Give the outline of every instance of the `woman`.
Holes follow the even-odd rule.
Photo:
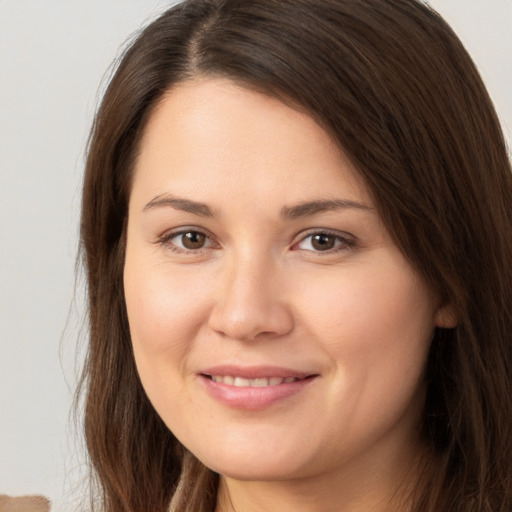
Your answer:
[[[424,4],[410,0],[189,0],[167,11],[140,34],[122,58],[98,112],[91,136],[83,194],[82,241],[89,286],[90,346],[84,375],[86,439],[103,511],[209,511],[298,510],[509,511],[512,505],[512,397],[509,373],[512,367],[512,188],[510,166],[496,114],[470,58],[446,23]]]

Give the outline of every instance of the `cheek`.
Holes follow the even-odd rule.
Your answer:
[[[153,407],[170,429],[182,426],[182,430],[188,431],[196,422],[194,415],[195,408],[188,393],[187,364],[192,346],[192,341],[197,335],[205,309],[200,297],[196,292],[198,283],[189,281],[181,274],[171,273],[163,266],[150,269],[146,260],[143,266],[127,255],[125,270],[125,295],[132,343],[137,370],[143,387]]]
[[[383,251],[382,257],[374,256],[372,265],[355,265],[340,269],[333,269],[332,273],[326,272],[323,276],[313,275],[296,290],[295,296],[302,295],[300,302],[304,305],[303,317],[309,319],[311,330],[318,332],[320,337],[348,350],[359,350],[363,355],[371,345],[376,350],[381,348],[386,350],[393,347],[400,351],[424,344],[425,339],[429,340],[433,331],[435,309],[433,295],[419,277],[403,259],[395,254],[390,255]]]
[[[178,414],[187,416],[189,409],[186,402],[186,381],[188,357],[193,346],[192,340],[196,338],[206,312],[205,300],[206,294],[197,294],[199,282],[183,273],[171,272],[165,264],[150,265],[146,256],[145,261],[128,252],[125,265],[124,282],[126,303],[132,343],[136,365],[143,386],[151,402],[164,420],[174,417]]]
[[[140,270],[142,266],[134,265],[127,259],[125,270],[125,294],[132,341],[136,350],[143,350],[149,353],[167,353],[168,357],[177,356],[186,351],[190,340],[201,326],[201,322],[205,312],[205,303],[206,289],[204,294],[197,293],[198,287],[197,280],[193,281],[162,268]]]
[[[304,308],[302,315],[308,329],[330,357],[336,380],[338,396],[352,396],[359,411],[375,411],[387,407],[391,409],[405,406],[417,390],[421,382],[434,328],[435,309],[433,295],[407,263],[395,254],[391,259],[385,254],[374,260],[375,264],[336,270],[337,274],[313,278],[296,292],[296,296],[302,293]]]

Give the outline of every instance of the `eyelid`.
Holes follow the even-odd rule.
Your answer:
[[[326,255],[348,250],[354,249],[357,243],[356,237],[346,232],[323,228],[313,228],[301,233],[295,237],[296,241],[293,242],[291,246],[292,250],[302,250],[316,254],[322,255]],[[331,236],[342,242],[341,244],[332,248],[324,251],[308,249],[302,249],[297,246],[308,238],[316,235],[326,235]]]
[[[174,228],[165,232],[157,238],[156,243],[178,253],[185,254],[199,254],[205,250],[213,248],[217,249],[220,245],[216,240],[212,233],[205,229],[197,226],[179,226],[181,227]],[[179,236],[191,232],[199,233],[205,236],[209,242],[207,246],[196,249],[188,249],[180,247],[170,242],[172,239]]]
[[[312,228],[298,234],[294,239],[291,245],[291,250],[301,250],[320,255],[327,255],[349,250],[354,249],[357,243],[355,236],[345,232],[323,228]],[[196,226],[182,226],[171,229],[165,232],[156,239],[155,243],[165,247],[174,252],[185,254],[199,254],[207,250],[216,249],[220,248],[220,244],[209,230]],[[326,235],[334,237],[342,243],[334,247],[323,251],[311,249],[303,249],[297,246],[310,237],[316,235]],[[196,232],[205,236],[208,241],[208,245],[197,249],[189,249],[180,247],[170,242],[174,238],[190,232]]]

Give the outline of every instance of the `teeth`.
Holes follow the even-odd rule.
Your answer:
[[[266,387],[270,384],[269,383],[268,379],[264,378],[260,378],[256,379],[251,379],[250,382],[250,386],[253,387]]]
[[[264,387],[280,385],[281,384],[295,382],[301,379],[294,377],[281,378],[279,377],[263,378],[249,379],[240,377],[228,376],[211,376],[211,378],[214,382],[227,384],[236,387]]]
[[[243,378],[239,377],[235,377],[234,382],[234,386],[237,387],[245,387],[250,386],[250,380],[248,379]]]

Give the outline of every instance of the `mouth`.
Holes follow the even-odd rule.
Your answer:
[[[248,410],[260,410],[268,408],[277,402],[282,403],[287,399],[304,391],[309,388],[311,383],[317,380],[320,376],[319,374],[308,373],[287,369],[271,367],[253,367],[249,368],[217,367],[199,373],[199,380],[208,394],[218,402],[230,408]]]
[[[314,377],[316,375],[312,375],[305,377],[282,377],[256,378],[250,379],[239,376],[223,375],[208,375],[202,374],[206,377],[217,383],[220,383],[236,387],[253,387],[257,388],[277,386],[283,384],[287,384]]]

